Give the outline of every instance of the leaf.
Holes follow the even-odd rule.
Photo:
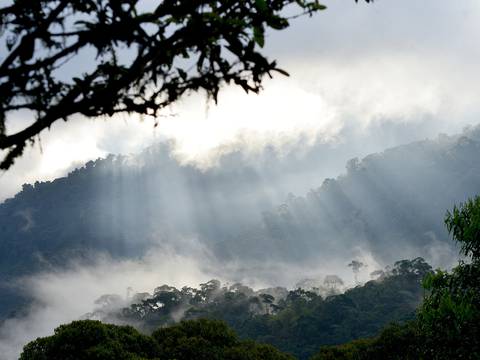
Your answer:
[[[255,7],[261,12],[266,12],[268,10],[268,6],[266,0],[255,0]]]
[[[261,27],[255,26],[253,30],[253,34],[254,40],[260,47],[263,47],[264,45],[265,40],[264,37],[264,29]]]
[[[276,30],[280,30],[284,29],[289,26],[289,24],[288,20],[279,16],[273,16],[268,20],[267,25]]]
[[[319,3],[315,3],[310,5],[310,9],[313,11],[320,11],[328,9],[326,8],[328,7]]]

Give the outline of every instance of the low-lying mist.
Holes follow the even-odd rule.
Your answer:
[[[165,246],[158,248],[151,248],[144,256],[134,259],[115,260],[107,254],[97,254],[95,258],[87,261],[73,260],[60,269],[51,268],[31,276],[26,276],[16,280],[14,286],[31,300],[31,304],[0,324],[0,352],[5,360],[16,360],[24,345],[35,338],[50,335],[55,327],[82,318],[98,308],[98,299],[104,294],[114,294],[119,301],[116,306],[128,306],[132,301],[131,294],[150,292],[157,287],[165,284],[179,288],[186,286],[195,287],[212,279],[217,279],[226,284],[242,283],[256,289],[282,286],[291,289],[301,286],[306,287],[312,284],[322,284],[326,275],[338,275],[343,281],[342,289],[347,288],[370,279],[369,273],[382,267],[368,254],[359,252],[357,257],[365,266],[356,280],[352,271],[348,266],[347,259],[326,261],[310,261],[303,264],[294,264],[246,259],[229,262],[221,261],[195,239],[183,239],[181,246],[178,242],[176,248]]]
[[[348,161],[344,173],[332,179],[326,172],[328,161],[321,157],[335,152],[328,145],[320,143],[308,149],[300,146],[282,154],[270,147],[257,154],[231,152],[218,159],[216,166],[201,168],[190,163],[180,163],[171,152],[174,147],[164,144],[153,146],[135,156],[111,156],[91,162],[54,181],[25,185],[20,193],[0,205],[0,279],[3,285],[13,283],[1,301],[6,304],[1,310],[0,351],[9,359],[15,359],[23,345],[33,338],[50,334],[57,325],[79,318],[95,309],[95,301],[104,294],[116,294],[128,304],[128,293],[147,292],[163,284],[179,287],[195,286],[215,278],[230,284],[240,282],[255,289],[282,286],[289,288],[322,280],[328,275],[338,275],[348,287],[369,280],[369,274],[397,260],[424,257],[433,267],[449,267],[457,261],[457,252],[443,225],[444,213],[455,204],[479,192],[480,170],[477,157],[480,146],[480,128],[470,128],[460,135],[439,137],[393,148],[358,159]],[[349,265],[354,260],[363,263],[362,271],[355,275]],[[19,307],[21,300],[27,299],[27,306]]]

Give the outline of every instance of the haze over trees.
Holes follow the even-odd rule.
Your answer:
[[[382,281],[372,281],[341,294],[331,295],[327,289],[300,289],[269,288],[256,291],[242,284],[223,285],[217,280],[212,280],[196,288],[184,287],[180,289],[166,285],[158,286],[152,294],[140,293],[132,295],[129,307],[117,306],[123,302],[120,296],[112,294],[100,297],[96,302],[98,307],[95,311],[83,317],[90,320],[78,321],[59,327],[53,336],[36,340],[25,347],[21,359],[62,359],[75,355],[75,359],[115,356],[120,359],[134,354],[147,358],[177,358],[181,359],[200,358],[212,359],[219,353],[219,359],[238,358],[231,353],[244,352],[247,359],[291,358],[274,349],[271,345],[300,359],[306,359],[317,351],[320,346],[340,343],[361,337],[376,335],[381,328],[392,321],[403,321],[412,319],[422,297],[421,278],[432,271],[422,258],[400,261],[392,266]],[[152,339],[124,326],[103,325],[90,319],[98,319],[105,323],[132,325],[144,334],[152,334]],[[251,339],[240,341],[225,324],[229,325],[241,339]]]
[[[323,348],[312,360],[376,360],[384,359],[387,353],[389,359],[399,360],[428,359],[448,360],[453,359],[478,359],[480,355],[480,258],[480,197],[477,196],[453,207],[453,212],[447,212],[445,224],[449,232],[460,247],[460,252],[465,258],[450,272],[438,270],[434,273],[430,272],[424,277],[423,285],[427,292],[414,320],[402,325],[392,325],[387,327],[375,338],[358,340],[339,346]],[[407,262],[398,268],[408,269],[412,265]]]
[[[238,284],[230,288],[222,287],[217,280],[201,285],[199,290],[184,288],[180,291],[168,286],[159,287],[153,295],[143,295],[145,299],[120,312],[123,317],[138,314],[138,319],[147,323],[153,320],[156,325],[165,324],[165,316],[173,310],[169,303],[189,301],[183,314],[222,319],[233,324],[243,336],[271,343],[304,359],[313,354],[312,360],[440,359],[477,359],[480,355],[480,303],[479,298],[480,196],[454,207],[445,217],[445,224],[469,262],[462,262],[450,273],[440,270],[433,272],[422,258],[398,261],[383,280],[370,282],[340,295],[334,295],[324,299],[313,292],[297,289],[288,293],[287,297],[276,302],[273,296],[252,291]],[[234,358],[285,359],[290,358],[267,345],[239,341],[231,330],[217,320],[201,320],[189,321],[154,331],[151,339],[128,327],[116,327],[89,320],[77,322],[58,328],[53,336],[36,340],[26,345],[21,359],[67,358],[73,354],[78,354],[80,359],[89,354],[103,359],[115,354],[116,358],[130,358],[135,355],[145,358],[159,357],[186,359],[198,353],[200,357],[225,359]],[[408,287],[414,290],[410,295],[418,294],[422,278],[426,291],[416,314],[411,314],[410,321],[388,325],[378,336],[362,339],[357,338],[371,336],[368,332],[379,331],[369,327],[397,308]],[[353,342],[338,346],[326,346],[314,355],[320,345],[341,343],[342,336],[356,338]],[[261,301],[271,307],[272,313],[261,306],[253,309]],[[408,320],[404,309],[399,313],[404,315],[403,321]],[[412,303],[407,295],[405,304]],[[237,322],[239,314],[243,318]]]
[[[301,287],[291,290],[279,287],[262,289],[255,291],[249,287],[241,284],[223,285],[216,279],[202,284],[197,288],[185,287],[181,289],[166,285],[157,287],[152,293],[137,293],[130,299],[131,305],[123,307],[117,295],[106,295],[101,297],[96,310],[83,317],[89,319],[97,319],[107,323],[128,324],[149,333],[160,327],[168,326],[182,320],[192,320],[204,318],[222,320],[238,333],[240,337],[270,344],[285,352],[293,354],[300,359],[306,359],[317,351],[320,346],[343,343],[355,339],[377,335],[384,326],[394,321],[403,322],[414,318],[416,308],[420,305],[424,292],[421,285],[422,278],[433,270],[422,258],[399,261],[385,269],[385,276],[380,280],[375,280],[348,290],[343,293],[339,291],[332,291],[331,283],[337,284],[343,282],[337,275],[327,275],[324,280],[329,283],[328,287]]]
[[[352,270],[354,274],[356,284],[357,282],[358,284],[358,274],[362,268],[366,267],[367,265],[360,261],[356,260],[352,260],[348,265]]]
[[[295,130],[286,130],[301,146],[302,156],[267,147],[248,158],[246,147],[217,151],[216,166],[187,163],[174,156],[174,143],[158,143],[135,155],[112,155],[82,164],[57,180],[24,184],[21,192],[0,204],[0,358],[27,360],[193,360],[384,360],[422,360],[480,359],[480,161],[480,126],[466,128],[461,134],[410,143],[346,162],[345,172],[333,179],[316,170],[323,152],[318,137],[307,145]],[[265,47],[272,30],[286,30],[294,18],[313,15],[327,8],[316,0],[181,1],[173,0],[6,0],[0,6],[0,171],[9,171],[28,146],[39,143],[42,132],[63,121],[118,117],[152,118],[156,127],[165,108],[198,91],[215,104],[224,85],[235,85],[247,93],[259,93],[266,77],[289,74],[268,57]],[[379,31],[379,41],[391,43],[371,52],[372,38],[359,42],[356,70],[342,73],[348,86],[336,86],[337,70],[351,66],[355,51],[339,51],[323,40],[314,51],[320,54],[333,53],[318,69],[333,80],[314,93],[330,108],[311,117],[332,115],[324,127],[346,120],[332,136],[350,132],[347,118],[367,117],[364,123],[427,117],[468,119],[478,113],[469,85],[452,93],[459,78],[436,81],[396,79],[425,73],[430,61],[441,69],[431,72],[429,80],[461,63],[469,80],[475,60],[454,62],[449,54],[437,62],[438,48],[411,43],[411,38],[400,46]],[[388,79],[374,91],[361,85],[358,94],[349,90],[377,73]],[[291,108],[311,111],[306,103],[319,103],[300,92]],[[287,116],[264,113],[247,116],[252,121],[291,119]],[[468,30],[472,26],[462,10],[455,15],[440,8]],[[433,36],[445,40],[445,29],[436,28],[422,40],[431,44]],[[422,61],[413,62],[409,48],[421,48]],[[316,137],[323,132],[324,123],[316,127],[304,126]],[[396,59],[401,57],[409,70],[397,72]],[[402,96],[411,99],[412,89],[421,101],[398,101]],[[203,276],[199,287],[184,286]],[[341,105],[349,108],[339,116],[333,115]],[[396,16],[403,4],[388,10]],[[376,93],[389,92],[377,103]],[[361,136],[348,136],[363,146]],[[464,9],[480,10],[473,2]],[[333,90],[335,102],[324,94]],[[346,32],[331,42],[351,36]],[[282,97],[291,101],[289,91]],[[356,79],[359,70],[366,72]]]
[[[443,209],[449,208],[450,204],[475,194],[480,180],[480,171],[477,154],[480,148],[479,128],[473,128],[461,135],[413,143],[368,156],[347,169],[347,173],[335,179],[329,179],[303,196],[282,196],[297,180],[280,176],[291,169],[291,162],[268,151],[257,157],[255,164],[237,154],[228,155],[218,167],[202,171],[190,165],[180,166],[164,146],[153,147],[134,157],[111,156],[103,160],[91,161],[64,178],[25,186],[20,193],[0,205],[0,275],[6,280],[58,266],[65,266],[73,259],[88,259],[98,252],[105,252],[115,258],[136,258],[158,243],[171,245],[180,251],[189,251],[190,246],[183,246],[182,238],[194,237],[203,246],[207,246],[220,262],[234,260],[244,264],[260,264],[268,260],[289,264],[317,264],[333,259],[347,271],[347,264],[359,255],[353,252],[358,247],[370,252],[385,265],[398,260],[397,256],[413,258],[421,254],[435,266],[449,266],[456,254],[442,223]],[[0,314],[5,316],[19,305],[18,295],[10,296],[12,289],[4,287]],[[304,162],[296,161],[295,172],[301,176],[303,169],[310,169],[316,150]],[[377,269],[368,268],[364,275]]]

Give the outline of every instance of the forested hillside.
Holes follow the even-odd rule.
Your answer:
[[[91,320],[78,321],[58,327],[52,336],[36,339],[25,346],[21,360],[62,359],[73,354],[79,358],[102,358],[189,359],[193,358],[216,359],[289,359],[288,353],[282,353],[274,347],[249,340],[240,341],[234,332],[217,318],[228,322],[246,337],[274,344],[301,359],[322,360],[379,360],[387,358],[397,360],[432,359],[444,360],[457,359],[478,359],[480,355],[479,337],[480,213],[480,196],[453,207],[445,216],[445,225],[467,261],[462,261],[450,272],[440,270],[434,271],[420,258],[400,261],[385,272],[375,272],[381,278],[341,294],[323,297],[312,291],[296,290],[286,293],[278,289],[253,290],[239,284],[223,288],[216,280],[201,285],[199,289],[186,288],[178,289],[165,285],[155,289],[153,294],[136,294],[130,307],[113,311],[110,303],[115,295],[105,295],[97,301],[103,307],[86,317],[102,316],[104,321],[135,322],[140,328],[157,327],[151,336],[142,335],[131,327],[107,325]],[[425,290],[422,303],[413,304],[419,297],[419,281]],[[400,323],[386,324],[393,320],[404,320]],[[354,340],[345,344],[337,345],[349,338]],[[409,313],[416,305],[420,305],[415,313]],[[178,320],[198,317],[175,324]]]
[[[263,213],[263,228],[258,237],[251,233],[240,236],[235,241],[224,245],[236,254],[251,250],[248,255],[253,257],[259,242],[265,247],[264,254],[300,259],[320,253],[340,255],[351,249],[361,247],[373,253],[376,258],[394,262],[396,256],[414,257],[420,254],[439,265],[447,259],[441,257],[449,254],[444,247],[449,245],[442,220],[446,208],[476,194],[480,187],[480,163],[477,158],[480,147],[480,128],[456,139],[440,138],[435,141],[423,141],[387,150],[383,153],[370,155],[362,160],[352,159],[347,165],[347,173],[335,179],[326,179],[320,187],[312,190],[302,197],[290,196],[285,203],[275,210]]]
[[[84,318],[102,320],[102,322],[132,325],[146,333],[150,333],[158,328],[174,324],[182,320],[192,320],[202,318],[224,320],[240,337],[270,344],[283,351],[294,355],[300,359],[306,359],[317,351],[323,345],[339,344],[360,338],[376,336],[383,327],[392,322],[403,322],[414,318],[416,309],[421,302],[423,294],[421,283],[423,277],[433,270],[421,257],[413,260],[404,260],[375,273],[372,280],[363,285],[348,290],[344,293],[339,293],[340,277],[331,282],[332,276],[326,277],[321,286],[308,289],[298,288],[290,291],[280,287],[256,290],[241,284],[223,285],[216,279],[203,284],[198,288],[184,287],[180,289],[166,285],[157,287],[153,293],[139,293],[132,296],[128,307],[122,307],[123,298],[115,294],[104,295],[96,301],[97,309],[93,312],[85,315]]]
[[[221,158],[221,166],[201,170],[191,165],[180,165],[170,154],[165,144],[153,147],[136,156],[110,156],[104,160],[91,161],[56,181],[25,185],[20,193],[0,205],[0,275],[4,287],[6,279],[66,264],[74,258],[89,259],[91,253],[105,252],[114,257],[138,257],[155,244],[166,243],[176,247],[178,239],[191,238],[212,251],[219,261],[236,260],[245,262],[280,261],[292,264],[337,262],[342,266],[360,253],[368,253],[379,263],[385,265],[398,259],[422,256],[434,266],[449,265],[456,256],[442,223],[444,210],[478,192],[480,185],[480,163],[477,158],[480,147],[480,128],[476,127],[454,137],[443,136],[390,149],[382,153],[370,155],[361,160],[353,159],[347,165],[347,172],[335,179],[327,179],[318,187],[321,180],[314,177],[314,149],[303,162],[282,158],[269,150],[260,156],[254,166],[238,153]],[[286,188],[295,182],[295,173],[312,175],[307,179],[312,189],[303,196],[287,195]],[[9,306],[8,288],[4,288],[2,314]]]
[[[448,1],[303,0],[189,1],[164,0],[0,0],[0,360],[480,360],[480,68],[480,0]]]

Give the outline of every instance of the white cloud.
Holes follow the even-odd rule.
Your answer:
[[[23,346],[38,337],[51,335],[54,328],[62,324],[76,320],[94,308],[94,301],[102,295],[114,293],[126,297],[128,287],[132,287],[135,292],[152,291],[155,287],[165,283],[177,286],[196,286],[202,282],[210,280],[208,273],[208,262],[200,264],[199,260],[206,257],[199,254],[186,256],[181,255],[164,248],[160,251],[153,251],[141,260],[134,260],[114,261],[100,256],[92,265],[72,264],[71,270],[60,272],[54,271],[35,275],[20,281],[21,288],[32,297],[33,303],[24,316],[20,316],[6,320],[0,327],[0,351],[3,360],[16,360]]]
[[[354,4],[353,0],[338,1],[328,0],[329,10],[312,18],[294,21],[289,30],[269,34],[266,51],[293,75],[287,79],[280,76],[266,83],[264,93],[245,96],[239,89],[227,88],[221,93],[218,106],[210,105],[206,111],[203,95],[193,95],[167,111],[174,117],[165,116],[155,130],[151,121],[140,122],[138,118],[118,117],[107,120],[98,119],[93,121],[77,118],[72,121],[55,124],[49,132],[42,133],[42,154],[37,146],[27,149],[24,156],[7,172],[0,174],[0,201],[16,193],[23,183],[52,179],[65,174],[73,165],[111,153],[135,153],[157,140],[176,139],[177,154],[185,160],[195,160],[204,165],[222,153],[238,149],[254,152],[267,144],[282,149],[302,137],[308,146],[318,140],[333,143],[355,144],[355,151],[377,151],[404,141],[435,135],[440,132],[457,133],[465,124],[478,122],[480,111],[480,95],[478,91],[480,52],[480,4],[479,0],[447,1],[431,0],[377,1],[372,4]],[[94,299],[105,292],[125,293],[126,287],[132,286],[138,291],[149,290],[163,282],[179,285],[195,285],[219,273],[187,256],[173,256],[156,255],[141,262],[129,261],[115,263],[102,259],[93,267],[75,267],[67,273],[38,275],[26,282],[38,303],[27,318],[13,320],[5,325],[13,331],[1,333],[0,353],[11,358],[27,340],[50,333],[54,325],[69,321],[90,310]],[[254,279],[248,269],[243,272],[237,263],[223,273],[238,273],[250,280]],[[391,136],[380,124],[400,125],[403,132]],[[8,121],[17,128],[24,127],[28,120],[18,118]],[[278,272],[278,268],[271,266],[257,271]],[[444,249],[435,249],[435,256],[444,257]],[[366,254],[358,253],[365,261],[374,262]],[[366,143],[358,146],[358,138]]]
[[[100,255],[88,264],[80,262],[72,263],[67,270],[54,269],[28,277],[19,280],[17,285],[33,299],[32,304],[24,314],[8,319],[0,325],[0,353],[4,360],[16,360],[24,345],[37,338],[51,335],[55,327],[73,321],[94,310],[96,299],[105,294],[118,294],[127,302],[130,287],[134,292],[151,292],[158,286],[165,284],[177,287],[190,286],[195,287],[214,278],[225,284],[239,282],[257,289],[273,286],[284,286],[291,288],[300,280],[307,278],[319,280],[328,274],[337,274],[344,279],[347,287],[353,285],[353,277],[351,271],[346,265],[348,259],[315,259],[308,263],[296,264],[289,264],[261,262],[238,261],[221,262],[216,259],[195,239],[180,239],[173,247],[165,246],[153,249],[140,259],[116,260]],[[368,269],[376,269],[380,266],[370,254],[360,248],[355,248],[354,252],[359,260],[369,265]],[[361,281],[368,281],[368,271],[359,275]]]
[[[160,126],[154,131],[152,121],[139,122],[138,118],[118,117],[113,119],[89,121],[80,118],[53,126],[51,132],[42,133],[43,155],[37,147],[28,150],[12,169],[0,175],[0,201],[18,191],[22,183],[61,176],[74,165],[110,153],[132,153],[140,150],[154,141],[169,138],[175,139],[178,153],[184,160],[195,160],[204,165],[223,153],[238,149],[254,152],[267,144],[281,149],[302,138],[307,146],[318,140],[326,142],[356,142],[351,136],[363,135],[379,123],[403,124],[403,135],[409,132],[418,136],[435,136],[437,132],[458,133],[466,124],[477,123],[480,112],[480,101],[476,85],[480,80],[477,64],[480,60],[479,40],[480,8],[478,1],[447,2],[406,0],[401,3],[385,0],[369,4],[355,4],[351,1],[326,1],[329,9],[319,15],[294,21],[288,30],[269,34],[266,51],[279,60],[279,64],[291,72],[292,77],[287,79],[278,76],[272,81],[267,81],[263,94],[246,96],[239,88],[227,87],[221,94],[218,106],[209,105],[207,112],[204,97],[198,94],[188,97],[167,111],[169,116],[160,119]],[[401,139],[397,138],[381,142],[381,146],[395,146]],[[375,143],[379,136],[376,132],[370,140]],[[434,119],[426,129],[425,119]],[[345,134],[346,128],[358,130]],[[382,148],[368,147],[374,152]],[[18,126],[24,122],[10,121]],[[412,141],[413,135],[404,141]]]

